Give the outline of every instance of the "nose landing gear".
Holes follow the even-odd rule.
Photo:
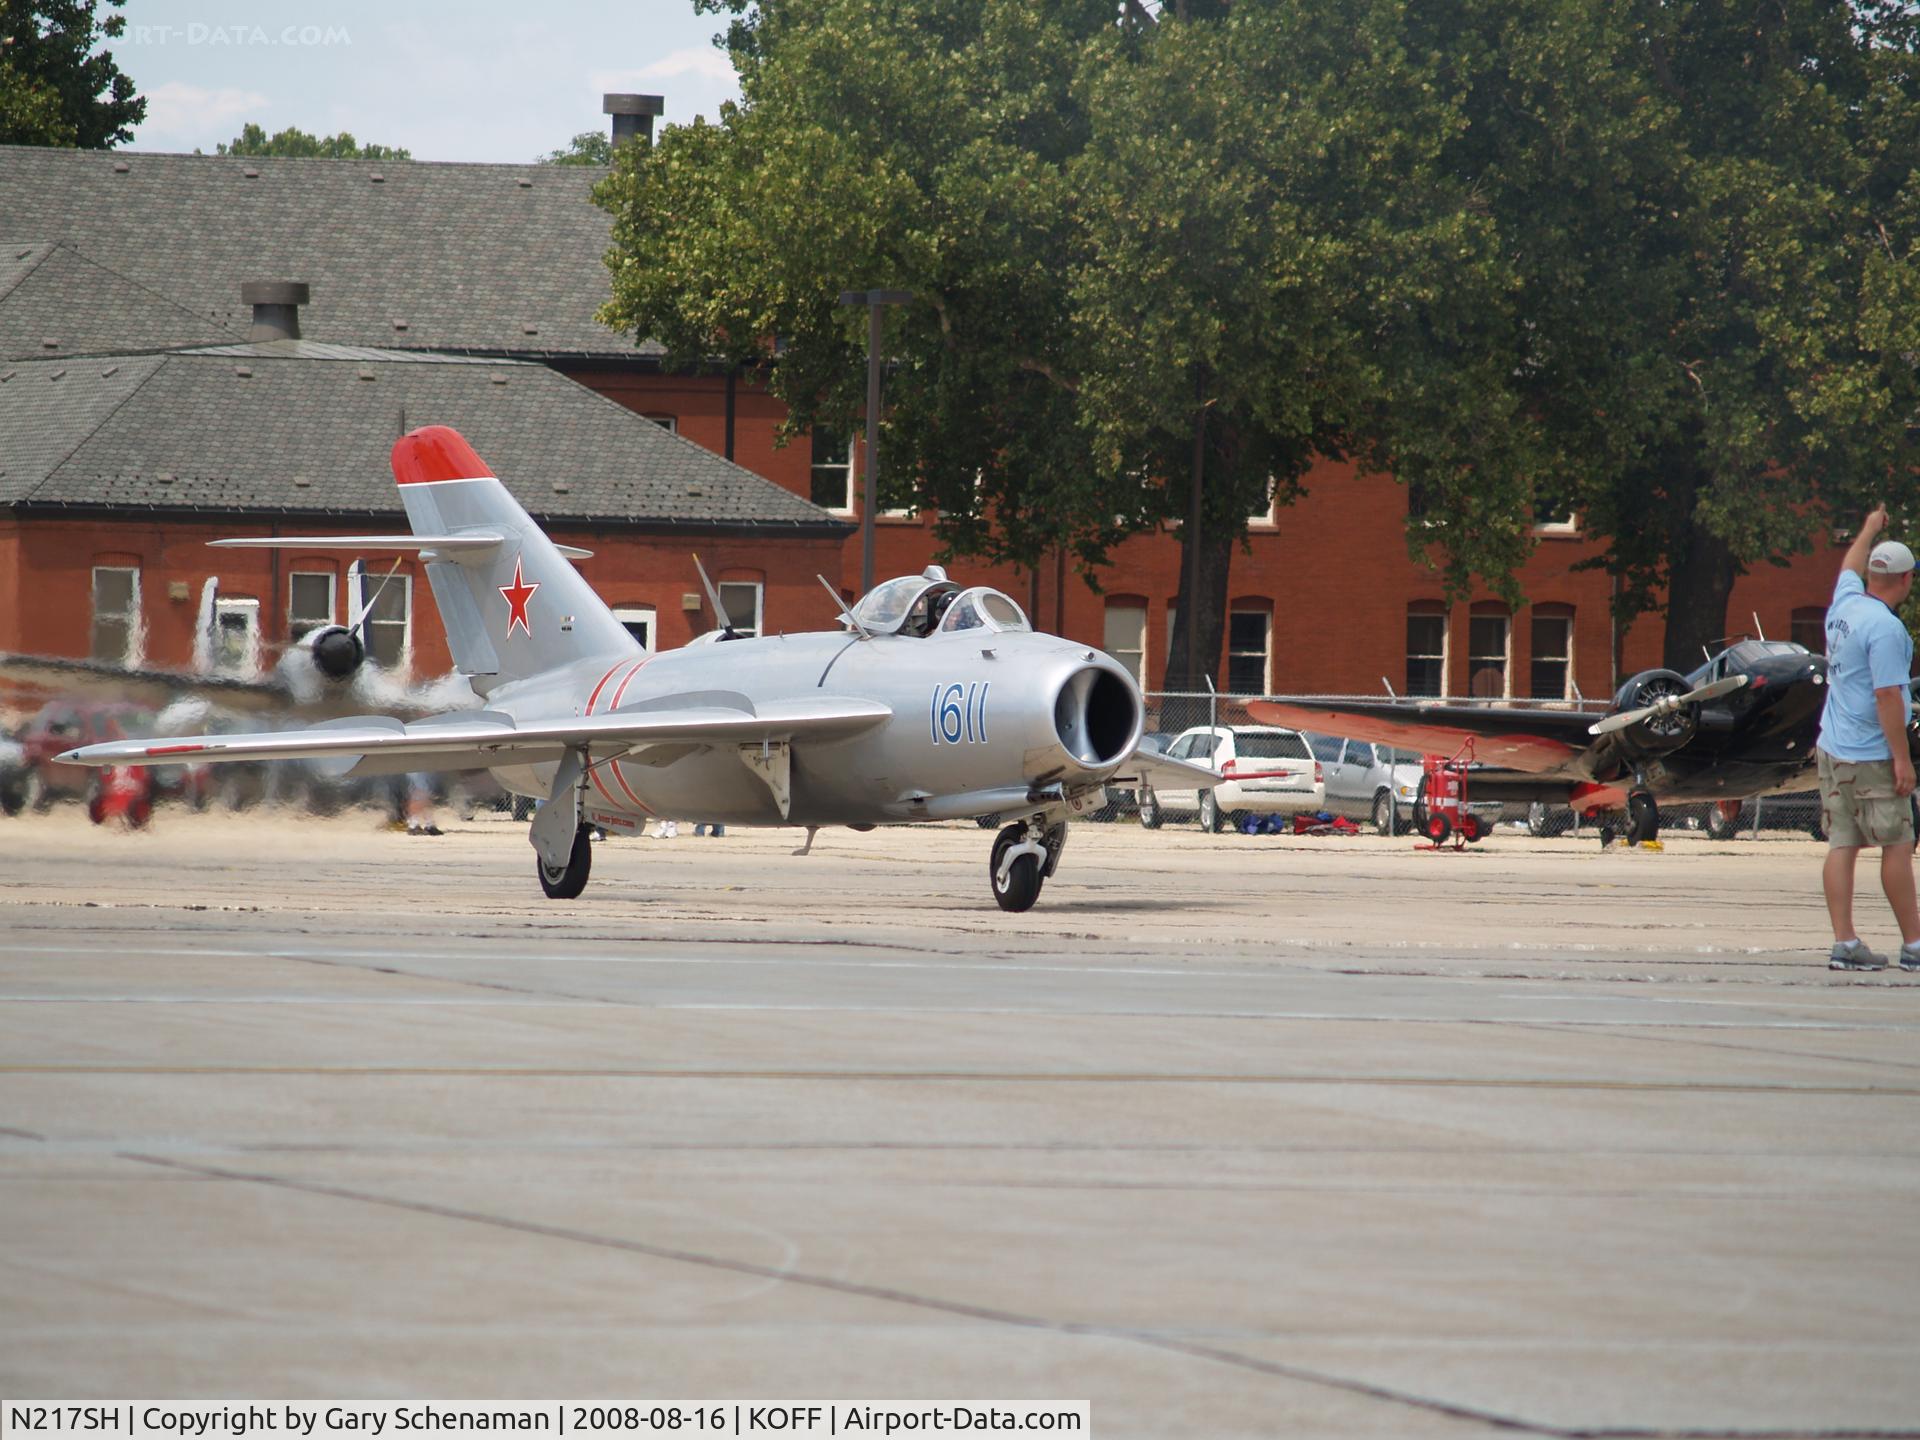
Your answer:
[[[1063,821],[1047,827],[1041,815],[1003,827],[995,839],[990,860],[990,881],[994,897],[1001,908],[1011,913],[1025,912],[1036,902],[1044,881],[1053,875],[1064,847],[1067,826]]]

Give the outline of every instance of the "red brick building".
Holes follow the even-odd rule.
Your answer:
[[[373,439],[433,420],[460,425],[562,539],[600,552],[581,567],[611,604],[651,612],[654,641],[671,647],[707,627],[690,558],[695,548],[734,583],[758,585],[759,623],[769,630],[820,627],[832,619],[816,571],[851,594],[858,584],[857,463],[774,441],[784,411],[753,374],[668,374],[653,346],[633,347],[592,318],[606,295],[607,218],[588,198],[602,171],[589,167],[254,159],[0,147],[0,376],[0,513],[0,646],[80,654],[95,646],[96,571],[137,568],[148,660],[184,660],[198,585],[217,566],[225,596],[258,599],[261,640],[280,644],[301,624],[289,579],[295,565],[204,551],[203,539],[275,526],[339,531],[345,519],[398,516]],[[1598,696],[1661,655],[1658,616],[1616,635],[1607,576],[1572,568],[1592,552],[1574,524],[1549,529],[1520,580],[1529,602],[1512,612],[1489,591],[1445,609],[1436,578],[1406,556],[1406,493],[1391,480],[1330,463],[1316,470],[1300,502],[1257,521],[1231,569],[1229,646],[1218,671],[1221,688],[1326,693],[1424,690]],[[218,469],[207,449],[231,376],[190,386],[209,406],[198,423],[138,405],[109,425],[119,451],[84,427],[134,371],[165,359],[156,402],[174,378],[245,357],[179,354],[245,343],[253,322],[239,286],[281,277],[311,284],[299,317],[305,344],[378,350],[386,358],[254,357],[256,373],[299,362],[283,411],[304,421],[294,457],[234,435],[218,463],[252,487],[246,507],[222,510],[176,477]],[[678,494],[695,512],[593,511],[554,491],[569,471],[605,489],[620,478],[579,441],[582,385],[720,458],[701,492],[738,466],[779,486],[809,518],[802,524],[762,494],[755,525],[699,506],[707,493]],[[1176,539],[1164,533],[1129,540],[1099,577],[1102,594],[1061,564],[1031,574],[958,564],[1030,604],[1036,624],[1106,648],[1134,664],[1149,689],[1163,684],[1179,562]],[[1816,643],[1838,551],[1743,578],[1729,607],[1732,626]],[[933,555],[930,517],[883,515],[877,522],[878,573],[917,572]],[[445,663],[425,586],[404,654],[420,672]],[[531,366],[544,367],[539,404],[489,438],[490,395],[532,393]],[[53,370],[84,357],[99,373],[53,402]],[[336,436],[322,418],[323,402],[359,417],[354,437]],[[359,482],[315,509],[317,476],[343,477]],[[510,378],[449,380],[459,364],[482,362]],[[110,451],[146,488],[107,483]],[[644,444],[620,442],[621,463],[643,464]],[[420,351],[438,358],[415,374],[405,358]],[[147,427],[147,450],[131,452],[135,424]]]

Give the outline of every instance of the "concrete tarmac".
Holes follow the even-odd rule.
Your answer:
[[[579,902],[543,901],[522,826],[480,819],[434,841],[379,831],[370,815],[315,821],[160,813],[150,834],[94,829],[74,810],[0,823],[0,1397],[1091,1399],[1095,1436],[1920,1435],[1920,976],[1830,974],[1813,842],[1674,836],[1660,855],[1503,833],[1463,855],[1416,854],[1409,839],[1270,839],[1082,824],[1035,910],[1007,917],[987,893],[987,834],[971,826],[823,833],[811,857],[793,857],[798,831],[607,842]],[[1898,943],[1869,865],[1861,873],[1863,934]]]

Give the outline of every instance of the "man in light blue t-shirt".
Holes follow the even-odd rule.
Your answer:
[[[1857,937],[1852,914],[1855,868],[1861,847],[1881,848],[1881,883],[1902,930],[1901,968],[1920,972],[1920,915],[1913,874],[1915,835],[1910,797],[1915,788],[1915,771],[1907,738],[1913,641],[1896,611],[1912,590],[1915,556],[1898,541],[1875,542],[1888,520],[1884,504],[1868,516],[1848,551],[1827,612],[1828,692],[1818,738],[1818,767],[1824,826],[1831,844],[1823,870],[1823,884],[1834,936],[1829,963],[1833,969],[1880,970],[1888,963]]]

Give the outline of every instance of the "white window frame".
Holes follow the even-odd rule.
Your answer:
[[[1532,534],[1539,537],[1554,538],[1577,538],[1580,534],[1580,514],[1576,511],[1570,511],[1565,518],[1535,524],[1532,528]]]
[[[1248,659],[1256,652],[1234,649],[1232,641],[1233,620],[1236,616],[1249,615],[1259,617],[1263,623],[1263,643],[1261,651],[1261,687],[1258,693],[1263,696],[1272,693],[1272,666],[1274,613],[1271,607],[1244,606],[1230,607],[1227,619],[1227,665],[1229,690],[1233,692],[1232,677],[1235,659]]]
[[[1277,525],[1276,508],[1276,499],[1277,485],[1275,477],[1271,474],[1266,477],[1266,503],[1263,507],[1249,512],[1248,523],[1250,528],[1263,529],[1272,529]]]
[[[336,623],[338,588],[338,576],[332,571],[291,570],[288,577],[287,606],[286,616],[288,641],[296,642],[307,633]],[[295,582],[304,579],[324,579],[327,583],[327,596],[326,613],[323,619],[297,614],[294,608]]]
[[[1448,694],[1450,653],[1450,632],[1449,615],[1444,608],[1416,607],[1410,605],[1406,613],[1407,621],[1418,618],[1438,621],[1441,645],[1437,656],[1427,652],[1414,652],[1409,648],[1405,657],[1409,668],[1415,660],[1439,660],[1439,686],[1432,696],[1422,696],[1430,699]],[[1410,675],[1406,681],[1409,694],[1415,694]]]
[[[1531,616],[1530,626],[1529,665],[1530,669],[1528,690],[1531,698],[1566,701],[1574,699],[1575,612]],[[1565,627],[1564,656],[1548,657],[1565,666],[1561,694],[1542,697],[1534,694],[1535,686],[1532,671],[1541,658],[1536,645],[1536,627],[1543,621],[1558,623]]]
[[[826,505],[821,507],[833,514],[850,515],[855,512],[857,463],[856,449],[852,435],[847,435],[846,440],[845,485],[845,503],[841,505]],[[813,499],[812,478],[823,469],[840,469],[838,465],[824,465],[812,459],[813,436],[819,433],[817,430],[809,433],[810,457],[810,481],[809,500]]]
[[[678,434],[678,424],[676,415],[660,413],[643,413],[643,418],[657,425],[672,434]]]
[[[141,568],[136,565],[96,565],[91,568],[89,600],[90,606],[89,653],[92,658],[120,663],[131,667],[140,664],[144,656],[144,630],[142,608]],[[130,576],[128,608],[116,618],[126,627],[126,637],[121,656],[95,655],[96,645],[94,631],[102,618],[98,609],[99,577],[103,574],[122,574]]]
[[[214,639],[213,667],[217,673],[251,678],[259,673],[261,638],[261,603],[257,598],[217,595],[213,611]],[[239,617],[244,638],[240,651],[233,663],[223,663],[226,655],[227,617]]]
[[[750,631],[736,625],[735,634],[743,638],[757,638],[764,633],[764,583],[759,581],[730,581],[722,580],[717,585],[720,602],[727,612],[720,619],[722,629],[732,622],[733,608],[727,593],[731,589],[751,588],[753,594],[753,623]]]
[[[377,627],[399,624],[402,628],[401,645],[398,664],[389,668],[396,674],[410,674],[412,670],[412,576],[403,572],[390,574],[386,571],[362,567],[359,572],[362,596],[356,600],[355,609],[368,605],[383,587],[399,586],[405,599],[405,613],[402,621],[376,619],[370,611],[360,616],[369,663],[379,664],[373,642]]]
[[[1477,663],[1496,659],[1492,654],[1482,654],[1476,651],[1473,640],[1473,632],[1475,623],[1496,620],[1502,623],[1504,638],[1502,652],[1498,658],[1501,664],[1502,686],[1499,696],[1483,698],[1511,699],[1513,691],[1513,671],[1512,658],[1513,636],[1513,617],[1509,614],[1486,613],[1475,615],[1470,611],[1468,617],[1468,657],[1466,694],[1471,697],[1480,698],[1475,688],[1475,669]]]
[[[1110,600],[1105,609],[1104,632],[1107,653],[1129,670],[1142,690],[1147,689],[1146,662],[1147,604],[1116,603]],[[1137,643],[1115,648],[1114,619],[1121,615],[1137,616],[1137,632],[1120,638],[1131,638]]]
[[[613,617],[631,632],[631,625],[644,624],[647,628],[647,637],[642,643],[650,651],[658,651],[659,630],[656,606],[648,605],[615,606],[612,611]]]

